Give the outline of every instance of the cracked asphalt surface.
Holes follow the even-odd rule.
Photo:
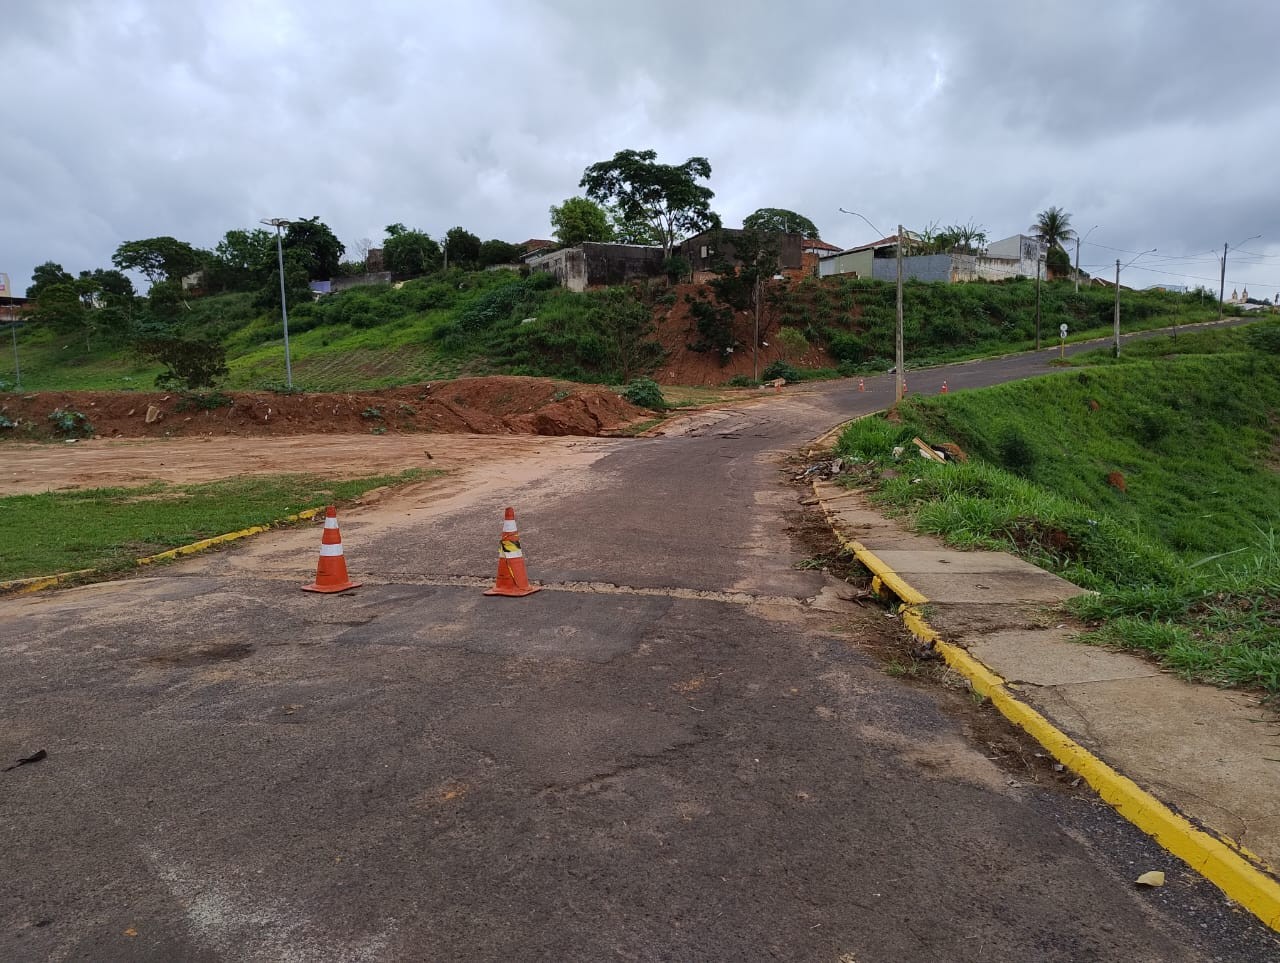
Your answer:
[[[0,774],[0,958],[7,960],[492,960],[1163,961],[1280,959],[1273,935],[1085,792],[1034,782],[995,763],[967,695],[887,676],[873,651],[894,642],[897,624],[824,572],[797,567],[812,550],[789,533],[804,525],[797,493],[780,470],[784,455],[843,419],[883,404],[888,379],[875,379],[865,395],[846,382],[804,387],[744,408],[697,414],[658,439],[594,441],[554,456],[500,460],[459,487],[433,487],[341,517],[348,563],[364,589],[320,599],[297,590],[314,568],[316,531],[288,531],[128,580],[0,601],[0,760],[47,748],[48,760]],[[531,575],[548,589],[521,600],[480,595],[495,566],[501,509],[515,505]],[[911,373],[911,390],[955,389],[1044,371],[1046,354]],[[1131,880],[1150,868],[1170,874],[1165,889],[1137,890]]]

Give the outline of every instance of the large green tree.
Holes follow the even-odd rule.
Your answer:
[[[480,254],[481,242],[478,236],[467,231],[459,225],[447,231],[445,243],[448,263],[454,267],[473,268],[478,264]]]
[[[791,210],[775,208],[761,208],[744,218],[743,229],[781,233],[799,233],[806,238],[819,238],[818,227],[809,219]]]
[[[1049,247],[1063,247],[1065,242],[1074,239],[1076,233],[1070,226],[1071,214],[1056,206],[1051,206],[1039,214],[1036,221],[1031,225],[1030,230],[1043,240]]]
[[[253,290],[262,284],[276,262],[276,244],[274,232],[263,229],[230,229],[215,247],[208,271],[207,288],[218,290]]]
[[[496,239],[491,239],[483,242],[480,247],[479,256],[479,265],[483,268],[497,265],[510,264],[514,263],[524,251],[523,246]]]
[[[387,238],[383,245],[383,261],[387,270],[397,274],[418,276],[437,270],[440,266],[442,255],[440,245],[425,232],[406,228],[402,223],[398,222],[385,227]]]
[[[26,297],[32,300],[38,300],[44,290],[52,286],[62,284],[71,284],[75,278],[57,262],[47,261],[32,269],[32,283],[26,290]]]
[[[554,235],[561,245],[571,247],[586,242],[605,242],[614,240],[614,233],[607,210],[596,202],[584,197],[567,198],[561,205],[551,205],[550,210],[550,219]]]
[[[589,199],[615,205],[623,221],[647,223],[654,229],[668,258],[679,237],[720,226],[720,217],[709,208],[714,192],[699,180],[710,179],[711,165],[705,157],[692,157],[679,165],[659,164],[655,150],[625,150],[617,153],[612,159],[594,164],[586,169],[580,183]]]
[[[283,242],[286,251],[295,255],[297,263],[305,268],[308,278],[312,280],[327,280],[338,274],[341,260],[345,247],[327,226],[317,216],[294,221],[287,228]]]
[[[112,256],[112,262],[119,270],[136,270],[143,274],[152,285],[163,280],[176,281],[199,270],[207,260],[207,254],[187,243],[168,236],[123,242]]]

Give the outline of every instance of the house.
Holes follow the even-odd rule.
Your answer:
[[[849,274],[861,278],[873,277],[873,259],[895,259],[898,239],[895,234],[871,243],[847,249],[820,257],[818,265],[818,275],[822,277],[844,274]]]
[[[619,284],[635,279],[656,277],[662,273],[664,258],[663,247],[657,246],[596,242],[586,242],[575,247],[540,251],[523,259],[531,271],[541,271],[553,274],[562,286],[580,293],[590,287]]]
[[[535,256],[556,250],[560,246],[556,241],[545,239],[528,239],[520,245],[524,252],[519,258],[520,261],[527,263]]]
[[[995,242],[978,254],[960,252],[907,255],[903,257],[903,278],[922,281],[950,283],[977,280],[1001,280],[1035,276],[1038,261],[1043,264],[1043,246],[1038,238],[1015,235]],[[898,239],[896,235],[820,258],[819,263],[819,276],[851,274],[857,277],[893,281],[897,278],[897,249]]]
[[[836,245],[830,244],[818,238],[803,238],[802,243],[802,265],[806,274],[813,276],[818,274],[819,261],[822,257],[838,253],[842,250]]]
[[[679,245],[678,253],[689,262],[693,280],[697,282],[704,282],[714,277],[716,264],[726,260],[732,262],[736,260],[734,240],[746,234],[744,229],[711,229],[688,238]],[[781,273],[797,276],[804,276],[803,244],[805,240],[800,233],[781,233],[773,236],[778,240],[778,268]]]

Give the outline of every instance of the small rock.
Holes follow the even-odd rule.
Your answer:
[[[145,423],[150,424],[155,423],[163,417],[163,413],[155,405],[149,405],[145,415]]]

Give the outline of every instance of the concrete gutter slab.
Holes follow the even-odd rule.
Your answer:
[[[1076,633],[1070,629],[1041,629],[1037,630],[1004,630],[982,635],[972,640],[955,639],[984,664],[1012,683],[1025,683],[1042,687],[1151,677],[1162,673],[1150,662],[1132,655],[1069,641]]]

